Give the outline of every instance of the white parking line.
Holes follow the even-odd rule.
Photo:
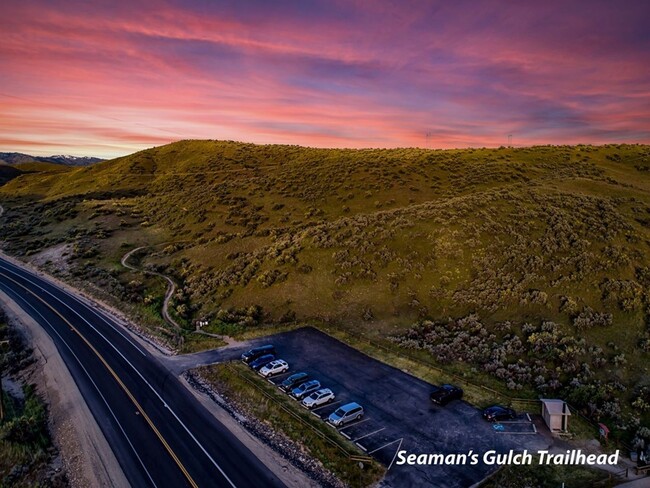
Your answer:
[[[349,440],[351,439],[351,435],[350,437],[348,434],[344,432],[340,432],[340,434]]]
[[[514,435],[536,435],[537,433],[536,428],[534,432],[513,432],[501,431],[497,431],[495,432],[499,434]]]
[[[367,448],[366,448],[360,444],[359,443],[355,443],[357,446],[365,452],[367,452]]]
[[[400,438],[386,444],[372,451],[368,452],[368,454],[372,454],[390,445],[394,444],[403,440],[403,438]]]
[[[385,430],[385,427],[382,428],[375,431],[364,435],[354,440],[354,442],[358,441],[362,439],[370,436]]]
[[[387,469],[388,471],[391,468],[394,462],[397,455],[400,450],[402,443],[403,439],[404,438],[400,439],[400,443],[397,449],[396,450],[392,460]]]
[[[369,420],[371,419],[367,418],[366,419],[356,422],[350,424],[339,429],[339,431],[341,431],[349,428],[360,424],[368,421]]]
[[[321,409],[334,405],[341,403],[340,399],[339,401],[332,402],[315,408],[313,410],[314,412],[320,409]]]
[[[527,413],[526,412],[526,416],[529,422],[532,422],[530,415]]]

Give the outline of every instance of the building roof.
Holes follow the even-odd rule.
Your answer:
[[[571,415],[570,409],[567,404],[563,400],[557,399],[539,399],[545,406],[548,412],[553,415]]]

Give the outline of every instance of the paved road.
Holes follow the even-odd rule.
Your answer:
[[[52,338],[116,456],[129,482],[135,487],[153,486],[158,487],[274,487],[283,485],[252,453],[206,410],[165,366],[136,342],[108,316],[62,289],[28,271],[0,258],[0,289],[12,298],[47,331]]]

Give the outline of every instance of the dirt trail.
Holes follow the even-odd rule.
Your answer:
[[[164,298],[162,309],[162,315],[165,321],[178,331],[181,329],[181,326],[173,319],[169,313],[169,303],[176,289],[175,282],[168,276],[158,272],[147,270],[133,266],[128,263],[128,259],[135,253],[150,246],[140,246],[128,252],[121,258],[121,265],[130,270],[156,276],[164,279],[167,283],[167,289]],[[197,329],[195,333],[212,337],[225,341],[229,346],[237,343],[232,337],[205,332]]]
[[[157,276],[163,278],[167,283],[167,288],[164,299],[162,310],[162,314],[165,321],[177,330],[181,330],[181,326],[169,315],[169,303],[175,291],[176,287],[175,283],[169,276],[153,271],[146,270],[132,266],[133,265],[128,264],[128,260],[134,253],[148,247],[146,246],[141,246],[126,253],[121,260],[121,264],[128,269],[134,271]]]

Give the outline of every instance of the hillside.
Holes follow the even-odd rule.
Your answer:
[[[613,390],[593,391],[595,378],[624,385],[630,401],[650,402],[647,367],[650,337],[650,146],[637,145],[581,146],[451,150],[332,150],[285,146],[266,146],[214,141],[183,141],[63,173],[32,174],[15,179],[0,187],[0,202],[6,209],[0,232],[6,251],[26,256],[69,243],[69,274],[89,280],[133,307],[149,310],[162,299],[163,285],[119,266],[120,257],[133,246],[153,246],[139,254],[143,264],[173,275],[181,287],[173,301],[175,317],[193,331],[192,320],[209,318],[213,332],[246,330],[262,322],[317,321],[364,329],[375,336],[432,354],[436,360],[469,371],[464,364],[494,376],[515,390],[562,391],[573,378],[580,378],[585,406],[589,397],[602,397],[594,407],[603,415],[614,415]]]

